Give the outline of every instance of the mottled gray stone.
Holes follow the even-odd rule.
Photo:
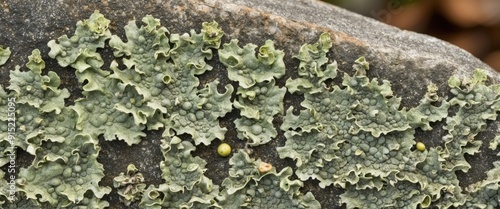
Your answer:
[[[282,2],[274,1],[254,1],[236,0],[238,4],[246,5],[264,12],[268,12],[298,22],[307,22],[336,31],[342,32],[363,42],[369,48],[378,54],[390,54],[393,56],[387,56],[387,62],[397,56],[402,56],[409,60],[414,60],[420,62],[421,66],[431,68],[442,63],[445,63],[456,68],[458,72],[465,72],[465,74],[470,74],[471,68],[477,68],[490,69],[490,67],[468,53],[464,50],[432,37],[408,31],[403,31],[374,20],[328,4],[323,2],[303,0],[295,0]]]
[[[4,86],[8,85],[8,72],[16,65],[23,65],[34,48],[40,49],[49,69],[57,72],[62,80],[62,87],[67,88],[72,92],[72,96],[67,102],[72,105],[73,99],[80,97],[78,84],[72,70],[59,67],[56,62],[48,57],[47,42],[65,34],[69,35],[73,34],[76,22],[89,17],[97,9],[112,21],[111,31],[123,37],[123,26],[130,20],[139,20],[148,13],[160,19],[163,25],[173,33],[185,33],[192,29],[200,30],[202,22],[214,20],[220,23],[226,33],[223,43],[235,38],[239,39],[241,45],[248,43],[263,44],[266,39],[274,39],[277,47],[286,51],[285,61],[289,70],[296,69],[298,61],[292,58],[302,44],[315,41],[321,32],[329,32],[334,38],[334,48],[329,55],[331,59],[336,59],[343,72],[352,73],[350,67],[355,59],[364,55],[371,65],[368,76],[391,81],[395,95],[402,98],[402,107],[414,107],[425,92],[427,86],[431,81],[439,87],[439,96],[446,96],[449,89],[447,81],[451,75],[470,76],[475,68],[487,69],[492,77],[491,83],[500,82],[500,76],[489,67],[465,51],[435,38],[398,29],[376,21],[318,1],[308,0],[288,0],[284,1],[262,0],[166,0],[147,1],[69,0],[65,1],[45,0],[36,1],[14,0],[0,1],[0,45],[9,46],[13,52],[10,59],[5,65],[0,67],[0,84]],[[113,177],[124,171],[129,163],[134,162],[145,177],[148,184],[161,184],[159,165],[162,157],[158,147],[160,133],[148,133],[148,137],[136,146],[128,147],[122,142],[102,142],[102,149],[99,159],[106,169],[102,185],[111,186]],[[208,162],[206,175],[218,185],[227,175],[228,168],[227,159],[222,159],[215,154],[217,141],[208,146],[199,146],[195,154],[203,158]],[[290,160],[280,160],[274,148],[284,145],[285,137],[280,133],[278,137],[268,145],[254,148],[253,156],[271,163],[279,169],[295,164]],[[313,192],[324,208],[340,208],[338,201],[339,190],[332,187],[322,190],[312,181],[306,181],[304,190]],[[493,161],[494,157],[486,154],[481,154],[482,159],[470,158],[474,167],[464,180],[470,183],[482,178],[486,169],[491,167],[491,163],[473,163],[484,161]],[[232,123],[237,114],[231,113],[220,123],[229,129],[226,137],[229,141],[237,136]],[[444,131],[437,129],[430,135],[423,135],[417,132],[417,137],[425,137],[430,144],[439,145]],[[495,133],[499,132],[498,119],[488,125],[488,131],[479,136],[484,139],[490,139]],[[120,208],[115,190],[111,195],[106,198],[114,208]],[[223,66],[215,63],[213,77],[222,72]],[[30,157],[26,153],[20,158],[26,167],[30,162]],[[103,51],[103,56],[109,65],[111,55],[110,51]],[[244,148],[244,142],[234,141],[234,149]],[[277,81],[281,86],[291,75],[287,74],[284,78]],[[295,101],[285,105],[299,105],[296,97]],[[281,121],[275,121],[278,128]]]

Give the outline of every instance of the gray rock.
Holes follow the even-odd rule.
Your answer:
[[[72,95],[68,103],[81,96],[77,81],[72,71],[58,66],[56,62],[48,57],[47,42],[65,34],[73,34],[76,22],[89,17],[97,9],[112,21],[111,31],[124,37],[123,27],[130,20],[139,20],[148,13],[160,19],[163,25],[173,33],[185,33],[192,29],[200,30],[201,22],[214,20],[220,23],[226,34],[222,42],[227,42],[231,39],[240,39],[240,45],[248,43],[263,44],[266,39],[275,40],[276,47],[285,51],[285,61],[288,69],[296,69],[298,61],[292,58],[302,44],[315,42],[321,32],[328,32],[335,37],[333,49],[329,56],[337,61],[341,70],[352,75],[351,65],[358,57],[365,56],[370,65],[369,77],[390,80],[396,97],[402,97],[402,107],[415,107],[424,94],[429,83],[434,83],[439,87],[439,96],[447,96],[449,88],[447,82],[450,75],[471,76],[475,68],[487,69],[492,78],[491,83],[500,83],[500,75],[479,60],[463,50],[435,38],[411,32],[401,30],[333,6],[314,0],[261,1],[245,0],[201,0],[137,1],[79,0],[57,1],[44,0],[40,1],[7,0],[0,2],[0,45],[10,47],[13,52],[9,61],[0,68],[0,85],[8,86],[8,73],[16,65],[23,65],[34,48],[40,49],[47,64],[47,68],[58,73],[62,80],[62,87],[69,89]],[[160,133],[150,133],[147,139],[136,146],[128,147],[122,142],[103,142],[99,161],[104,164],[106,177],[102,181],[103,185],[111,185],[113,177],[124,171],[129,163],[134,162],[145,175],[147,183],[161,184],[159,163],[162,159],[158,146]],[[226,175],[228,168],[227,159],[222,159],[213,155],[217,142],[207,147],[199,147],[195,154],[208,161],[206,175],[219,185]],[[255,148],[253,155],[273,164],[279,169],[295,163],[289,160],[280,160],[273,147],[283,146],[285,139],[281,132],[277,139],[268,146]],[[324,208],[340,208],[338,197],[341,190],[332,187],[322,190],[317,186],[317,182],[306,181],[305,190],[312,191]],[[464,180],[470,184],[484,177],[484,171],[490,168],[494,156],[482,156],[489,161],[484,165],[472,170]],[[499,119],[488,124],[488,131],[481,135],[480,139],[491,139],[498,131]],[[434,144],[441,144],[442,130],[434,130],[431,135],[423,135],[417,131],[417,136],[426,138]],[[236,137],[236,131],[231,123],[237,115],[231,114],[222,124],[232,128],[225,137]],[[113,205],[118,205],[118,198],[115,191],[106,199]],[[28,166],[32,157],[25,153],[21,158],[24,166]],[[109,64],[111,54],[108,50],[102,53]],[[244,142],[234,144],[234,149],[243,148]],[[471,165],[482,160],[471,157]],[[222,70],[223,66],[219,64],[216,69]],[[281,79],[278,83],[283,84],[285,80]]]

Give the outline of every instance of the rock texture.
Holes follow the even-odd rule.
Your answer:
[[[193,0],[136,2],[90,1],[40,1],[32,3],[13,0],[1,2],[0,25],[1,30],[0,43],[7,46],[13,46],[13,56],[4,68],[9,68],[18,63],[24,63],[33,48],[39,48],[44,55],[48,52],[47,41],[71,32],[74,28],[74,23],[89,16],[94,10],[98,10],[113,21],[116,32],[123,32],[120,26],[125,25],[129,20],[138,19],[150,14],[162,20],[162,25],[174,33],[183,33],[200,26],[202,21],[215,20],[221,24],[226,33],[225,40],[236,38],[243,44],[248,43],[262,44],[267,39],[276,40],[278,46],[283,46],[285,53],[289,55],[297,51],[299,46],[307,42],[313,42],[321,32],[329,32],[335,35],[335,45],[332,57],[344,67],[350,65],[358,56],[365,56],[369,61],[380,77],[394,81],[400,80],[400,85],[415,87],[418,92],[426,86],[422,79],[441,81],[436,83],[446,83],[436,78],[448,78],[450,74],[471,75],[473,68],[489,69],[493,73],[489,67],[463,50],[431,37],[400,30],[336,7],[318,1],[298,0],[284,2],[264,1],[227,0],[219,1],[211,0],[197,1]],[[1,75],[5,78],[6,72],[2,70]]]
[[[39,48],[48,68],[58,73],[62,81],[61,88],[68,88],[72,94],[69,104],[76,98],[81,96],[73,71],[59,67],[55,61],[48,58],[47,42],[62,35],[73,33],[76,21],[90,17],[94,10],[98,10],[112,21],[111,31],[124,37],[123,27],[130,20],[139,19],[149,14],[160,19],[163,26],[173,33],[187,33],[191,29],[199,29],[203,21],[217,20],[226,34],[222,42],[227,43],[231,39],[239,39],[241,45],[248,43],[263,45],[266,39],[274,39],[276,48],[283,49],[285,53],[285,62],[288,69],[297,69],[298,61],[292,57],[303,43],[314,43],[322,32],[328,32],[334,37],[332,50],[328,57],[339,62],[339,69],[352,74],[351,66],[357,57],[364,56],[370,63],[369,77],[390,80],[395,96],[402,98],[402,107],[415,107],[426,91],[427,85],[431,82],[437,85],[440,96],[448,96],[449,88],[447,82],[450,76],[455,75],[462,77],[471,76],[475,68],[486,69],[492,78],[491,83],[500,83],[500,76],[489,67],[463,50],[431,37],[401,30],[329,5],[314,0],[262,1],[240,0],[197,0],[137,1],[79,0],[57,1],[44,0],[38,1],[7,0],[0,2],[0,45],[11,47],[12,53],[10,60],[0,68],[0,83],[3,87],[8,85],[9,70],[14,69],[15,65],[23,65],[33,49]],[[163,157],[159,148],[161,133],[153,132],[139,144],[131,147],[122,142],[107,142],[101,140],[102,150],[98,159],[104,166],[106,176],[101,183],[106,186],[111,186],[113,177],[124,171],[129,163],[134,163],[143,174],[148,184],[161,184],[159,164]],[[206,175],[219,185],[229,170],[228,159],[218,157],[215,152],[218,142],[207,146],[198,146],[195,155],[200,156],[208,162]],[[282,133],[267,146],[253,148],[252,156],[271,163],[280,169],[286,166],[294,166],[294,161],[280,159],[275,151],[275,146],[283,146],[285,139]],[[342,191],[332,187],[321,190],[314,181],[307,181],[303,190],[313,192],[324,208],[340,208],[338,196]],[[485,177],[484,171],[492,167],[491,162],[495,160],[494,153],[485,153],[480,160],[476,155],[468,161],[473,165],[472,171],[465,176],[460,176],[465,184],[469,184]],[[434,130],[430,136],[417,131],[416,136],[423,138],[431,146],[441,145],[442,130]],[[499,130],[500,119],[488,124],[487,130],[477,138],[492,139]],[[233,123],[235,116],[230,114],[221,124],[229,129],[225,139],[237,138]],[[126,208],[119,204],[117,193],[113,191],[106,199],[113,208]],[[30,154],[21,153],[20,160],[21,166],[30,164]],[[245,148],[244,142],[235,141],[234,150]],[[220,72],[224,68],[220,63],[214,67],[214,72]],[[104,51],[103,55],[108,67],[110,60],[105,58],[112,53]],[[289,75],[277,81],[281,86]],[[483,161],[487,159],[488,163],[474,163]],[[298,98],[290,98],[296,102]],[[230,82],[226,79],[223,84]]]

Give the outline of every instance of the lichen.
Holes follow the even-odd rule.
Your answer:
[[[198,157],[193,157],[190,153],[196,149],[189,141],[182,141],[179,137],[174,137],[170,140],[164,141],[162,145],[162,152],[163,150],[165,160],[160,163],[160,168],[162,171],[162,176],[169,186],[170,191],[175,192],[187,190],[192,190],[193,186],[201,180],[205,169],[206,162],[202,159]]]
[[[233,39],[229,44],[224,44],[223,49],[219,50],[220,61],[227,67],[229,80],[237,81],[242,88],[248,89],[258,83],[261,83],[265,81],[270,82],[273,78],[281,78],[285,73],[285,65],[283,61],[284,53],[285,52],[275,49],[273,41],[267,40],[263,46],[260,46],[256,58],[255,53],[257,46],[253,44],[248,44],[241,48],[238,45],[239,40]]]
[[[387,208],[416,208],[418,204],[422,203],[424,201],[424,197],[418,192],[417,188],[414,184],[407,182],[399,183],[395,186],[389,186],[380,191],[376,188],[360,190],[356,189],[355,186],[348,187],[346,193],[342,194],[342,201],[346,204],[347,208],[364,208],[368,209]]]
[[[140,131],[144,130],[144,125],[140,123],[141,111],[141,106],[135,103],[143,104],[140,100],[134,101],[139,95],[132,90],[120,86],[117,79],[110,79],[110,72],[101,68],[104,62],[97,50],[105,47],[105,41],[111,37],[111,33],[108,28],[110,21],[106,19],[103,15],[96,11],[86,20],[77,22],[77,28],[74,35],[69,39],[65,34],[57,39],[58,43],[52,39],[47,45],[52,49],[49,53],[50,57],[56,59],[61,66],[70,66],[76,70],[75,73],[80,83],[87,83],[83,87],[85,97],[78,99],[72,108],[78,114],[77,129],[86,131],[91,137],[96,138],[103,133],[106,140],[113,140],[116,138],[124,140],[129,144],[134,144],[139,142],[141,137],[146,135]],[[135,109],[138,105],[139,112],[130,116],[128,110],[124,111],[121,106],[133,105]],[[102,126],[105,124],[110,127]]]
[[[500,161],[493,162],[494,168],[486,172],[487,178],[482,181],[476,183],[468,186],[467,189],[470,194],[465,202],[462,206],[457,208],[479,208],[483,209],[498,208],[500,205],[500,199],[499,201],[500,193],[500,175],[499,177],[500,169]]]
[[[451,88],[450,92],[455,96],[449,101],[450,105],[458,105],[459,109],[455,115],[447,118],[447,125],[443,128],[449,131],[452,136],[466,136],[473,137],[485,129],[487,120],[495,120],[498,111],[500,111],[499,96],[500,85],[485,86],[485,82],[487,78],[486,72],[477,68],[471,80],[465,79],[461,81],[457,77],[453,77],[447,82]]]
[[[42,59],[39,50],[34,50],[32,54],[29,58],[29,61],[26,65],[30,70],[21,72],[19,67],[10,72],[10,85],[6,88],[15,91],[15,96],[19,99],[15,102],[22,104],[27,104],[40,110],[40,112],[49,112],[54,111],[58,114],[64,106],[64,99],[69,98],[69,93],[67,89],[58,89],[61,82],[57,74],[51,71],[46,75],[41,75],[42,71],[45,67],[45,63]]]
[[[217,199],[222,208],[241,208],[239,207],[249,208],[321,208],[320,204],[311,193],[303,194],[298,189],[304,185],[300,180],[289,180],[293,173],[291,168],[287,167],[279,172],[274,168],[267,172],[259,172],[259,166],[262,161],[252,159],[244,152],[240,151],[233,156],[230,160],[231,167],[229,171],[229,177],[224,180],[222,184],[225,188]]]
[[[216,23],[203,24],[202,33],[197,33],[193,30],[189,34],[171,34],[169,39],[167,36],[168,30],[160,25],[159,20],[147,15],[143,20],[144,25],[138,28],[133,20],[124,28],[128,42],[123,42],[116,34],[110,38],[110,45],[114,50],[115,57],[125,57],[121,60],[127,69],[120,70],[119,65],[115,60],[111,65],[114,74],[109,77],[122,81],[117,85],[129,86],[135,89],[142,97],[135,101],[146,107],[139,111],[129,109],[130,107],[118,105],[119,110],[142,116],[139,123],[146,123],[150,127],[157,129],[165,126],[165,136],[171,136],[172,130],[179,134],[187,133],[191,135],[197,144],[203,143],[208,145],[215,138],[223,139],[226,130],[218,125],[218,118],[223,116],[231,110],[230,96],[234,88],[230,85],[226,85],[226,92],[220,94],[217,90],[218,81],[208,82],[204,88],[198,89],[199,81],[196,76],[212,69],[204,60],[212,58],[212,48],[218,48],[223,34]],[[171,50],[169,44],[173,44]]]
[[[98,185],[101,178],[104,177],[103,168],[101,164],[97,162],[97,156],[99,149],[86,137],[79,135],[74,135],[67,139],[64,143],[50,142],[44,143],[41,148],[37,150],[34,162],[31,166],[26,169],[23,168],[19,173],[19,179],[20,190],[24,192],[27,198],[34,199],[40,202],[46,202],[52,206],[65,207],[74,206],[82,203],[85,198],[85,194],[89,191],[98,198],[101,198],[112,190],[108,187],[101,187]]]
[[[52,71],[48,71],[47,75],[42,75],[42,71],[45,67],[45,63],[42,59],[38,50],[33,50],[32,54],[28,59],[27,67],[29,71],[20,71],[21,67],[17,66],[15,70],[10,72],[10,85],[6,88],[12,91],[8,96],[5,92],[1,93],[5,102],[7,98],[16,99],[10,103],[15,104],[15,120],[15,134],[16,140],[13,140],[15,146],[26,150],[32,154],[35,154],[35,150],[40,146],[41,142],[49,139],[61,142],[67,135],[68,130],[74,127],[68,127],[63,125],[58,127],[48,125],[58,120],[58,116],[65,108],[65,99],[69,97],[69,93],[67,89],[59,89],[60,84],[60,80],[56,73]]]
[[[442,128],[448,131],[447,135],[443,137],[445,144],[443,151],[441,153],[441,157],[446,160],[448,170],[457,169],[466,171],[471,167],[464,157],[464,154],[473,154],[478,152],[482,144],[480,140],[474,140],[477,135],[485,129],[487,120],[496,120],[500,107],[500,85],[498,84],[488,86],[484,85],[487,78],[486,72],[480,69],[476,69],[472,78],[461,80],[454,76],[449,79],[448,83],[451,88],[450,92],[455,96],[448,101],[452,106],[458,106],[458,111],[452,116],[446,117],[446,125]]]
[[[137,125],[134,119],[134,114],[129,114],[128,111],[123,112],[118,108],[114,108],[122,105],[130,104],[134,97],[136,92],[132,89],[126,88],[127,93],[124,88],[123,92],[116,89],[116,83],[111,83],[105,88],[108,89],[117,90],[115,94],[108,92],[104,93],[99,91],[88,92],[87,96],[76,101],[75,105],[69,107],[77,113],[76,129],[83,131],[87,134],[95,138],[102,134],[106,140],[122,139],[129,144],[135,144],[139,143],[142,137],[147,136],[141,131],[145,128],[144,124]]]
[[[10,84],[5,88],[0,85],[0,167],[9,163],[12,148],[24,150],[35,157],[31,165],[20,169],[14,185],[18,188],[15,202],[8,201],[6,173],[0,170],[0,202],[4,208],[102,208],[110,206],[103,198],[112,188],[98,185],[104,176],[104,168],[97,160],[100,150],[98,137],[108,140],[120,139],[132,146],[146,137],[146,130],[163,130],[161,148],[164,158],[159,165],[163,182],[158,185],[147,185],[143,176],[133,165],[114,179],[114,186],[127,206],[135,202],[143,208],[321,208],[320,204],[310,192],[302,193],[303,182],[310,179],[321,188],[336,187],[341,189],[340,202],[348,208],[489,208],[498,207],[500,161],[494,162],[486,177],[463,188],[456,171],[468,174],[471,167],[464,155],[476,156],[483,144],[489,142],[490,149],[495,150],[500,142],[500,135],[486,141],[479,137],[498,116],[500,109],[500,84],[491,84],[485,71],[477,69],[471,79],[454,76],[449,79],[450,98],[442,97],[435,84],[428,84],[427,91],[416,107],[401,108],[401,99],[391,90],[391,82],[368,77],[370,65],[364,57],[355,60],[352,69],[340,69],[330,52],[334,44],[329,34],[323,32],[316,43],[303,45],[294,57],[300,62],[296,71],[290,71],[284,87],[282,78],[285,74],[284,51],[275,49],[273,40],[268,40],[260,47],[250,43],[240,48],[237,40],[222,44],[224,33],[216,22],[203,23],[200,33],[193,30],[184,34],[172,34],[151,15],[143,17],[140,27],[132,20],[124,27],[126,42],[109,30],[110,21],[97,11],[88,19],[78,22],[73,37],[62,36],[49,42],[49,57],[56,60],[60,66],[73,70],[81,87],[83,96],[74,100],[73,106],[65,103],[70,95],[68,90],[61,87],[61,80],[56,73],[46,68],[39,50],[34,50],[28,58],[27,70],[18,66],[10,72]],[[295,160],[295,167],[286,167],[278,172],[276,167],[259,159],[252,158],[245,152],[253,147],[235,151],[229,161],[228,177],[218,186],[205,176],[207,161],[192,153],[202,144],[209,146],[214,139],[224,140],[228,125],[221,126],[219,119],[233,111],[238,116],[234,121],[238,138],[250,140],[247,145],[258,146],[268,143],[282,132],[286,140],[282,146],[276,148],[280,158]],[[212,63],[218,63],[233,83],[221,86],[218,79],[200,81],[198,77],[212,70]],[[424,134],[436,128],[443,132],[442,144],[428,143],[426,138],[415,138],[417,131]],[[14,105],[15,109],[16,140],[11,145],[8,136],[9,107]],[[292,106],[284,112],[286,91],[303,100],[298,107]],[[107,47],[113,51],[112,61],[106,66],[101,54]],[[10,55],[10,49],[0,47],[0,65],[4,64]]]
[[[165,182],[157,187],[151,185],[145,190],[139,205],[142,208],[201,208],[214,207],[218,208],[218,204],[214,201],[218,191],[218,186],[213,184],[211,180],[204,176],[206,162],[202,158],[192,156],[191,152],[195,150],[194,145],[187,141],[183,141],[177,137],[168,138],[162,142],[162,151],[164,155],[164,160],[159,164],[162,171],[162,176]]]
[[[48,45],[51,49],[49,56],[57,59],[59,64],[62,66],[68,66],[76,63],[80,56],[83,56],[82,52],[86,49],[90,51],[94,51],[98,48],[104,48],[104,40],[108,39],[111,34],[108,28],[110,21],[97,11],[95,11],[90,17],[90,18],[82,21],[78,21],[75,36],[69,38],[64,35],[58,38],[59,45],[55,40],[49,41]]]
[[[254,146],[265,144],[278,135],[274,128],[272,122],[276,114],[283,113],[283,99],[287,89],[275,86],[275,79],[281,78],[285,72],[285,66],[283,60],[284,52],[274,48],[274,42],[268,39],[264,45],[260,47],[256,58],[255,53],[256,45],[250,44],[245,45],[243,49],[238,46],[238,40],[232,40],[229,44],[225,44],[223,49],[219,50],[220,61],[227,67],[229,80],[238,81],[239,86],[236,92],[238,96],[234,103],[234,107],[241,111],[242,118],[238,118],[235,122],[239,138],[246,138],[252,140],[248,144]]]
[[[327,86],[325,82],[327,78],[335,78],[337,69],[335,62],[328,64],[324,50],[329,49],[329,36],[322,35],[318,43],[302,48],[297,57],[302,59],[298,69],[299,75],[298,79],[287,81],[287,87],[303,94],[305,99],[300,105],[305,108],[298,116],[293,114],[293,107],[287,110],[281,129],[285,131],[286,143],[284,147],[278,147],[277,151],[281,158],[291,158],[297,160],[297,175],[302,181],[311,178],[320,180],[320,186],[324,188],[332,184],[345,187],[346,183],[355,184],[363,180],[365,184],[372,185],[378,182],[367,180],[375,176],[384,179],[399,172],[403,169],[414,169],[417,163],[423,161],[423,156],[412,153],[411,149],[415,143],[413,139],[413,133],[404,110],[398,110],[400,99],[393,97],[389,82],[385,81],[379,86],[377,79],[369,80],[366,75],[369,64],[362,58],[358,59],[353,66],[355,72],[355,76],[344,75],[342,88],[336,85]],[[323,65],[312,65],[313,61]]]
[[[298,54],[294,56],[296,58],[300,60],[299,69],[297,70],[299,77],[295,79],[288,79],[286,86],[291,93],[302,93],[307,92],[310,94],[315,94],[321,92],[325,87],[326,89],[325,82],[326,80],[335,78],[337,75],[337,63],[334,61],[330,63],[327,57],[327,54],[333,45],[329,33],[324,33],[320,35],[318,42],[311,44],[304,44],[300,49]]]
[[[0,66],[6,63],[9,58],[11,54],[10,48],[9,47],[5,48],[4,49],[2,45],[0,45]]]
[[[346,193],[341,195],[341,200],[349,208],[418,207],[427,207],[432,204],[440,208],[457,207],[464,204],[465,196],[454,171],[470,168],[463,154],[473,154],[479,150],[480,142],[468,142],[485,127],[485,120],[494,120],[497,115],[498,86],[494,85],[489,87],[484,86],[485,74],[477,71],[471,81],[465,82],[466,87],[462,87],[458,78],[451,78],[449,83],[453,94],[458,95],[460,90],[470,92],[478,88],[479,93],[469,93],[477,97],[469,96],[469,100],[479,100],[464,102],[459,101],[463,96],[446,101],[438,96],[436,85],[430,84],[427,92],[419,105],[407,111],[399,108],[400,99],[394,97],[389,82],[383,80],[381,86],[377,80],[367,78],[368,63],[362,57],[353,65],[354,77],[344,73],[342,88],[336,85],[327,85],[325,81],[336,77],[337,68],[335,62],[328,63],[326,52],[330,46],[327,36],[322,35],[316,44],[304,45],[296,57],[301,61],[298,71],[299,78],[287,80],[287,87],[291,93],[304,94],[304,101],[300,104],[304,108],[298,116],[293,114],[293,108],[288,109],[281,127],[287,139],[285,146],[277,148],[280,158],[295,158],[297,167],[296,174],[301,180],[318,179],[320,188],[334,184],[346,189]],[[445,129],[451,132],[445,138],[445,148],[433,148],[428,151],[411,151],[415,148],[414,129],[431,130],[431,123],[442,120],[447,117]],[[456,116],[448,118],[448,108],[453,105],[461,105]],[[463,123],[456,120],[469,120],[472,122]],[[460,135],[455,132],[467,132]],[[476,127],[473,131],[469,131],[472,127]],[[459,123],[460,127],[454,128]],[[461,112],[472,112],[467,114]]]
[[[212,208],[221,208],[215,200],[215,198],[219,191],[218,186],[213,184],[211,180],[204,176],[199,182],[195,184],[191,190],[172,192],[169,188],[169,184],[161,184],[157,187],[150,185],[144,193],[141,203],[138,205],[142,208],[152,209],[171,208],[191,208],[195,209]]]
[[[160,21],[150,16],[146,16],[141,20],[145,25],[140,28],[132,20],[125,28],[125,32],[128,42],[124,42],[117,36],[113,34],[108,44],[115,50],[113,52],[115,57],[123,57],[121,61],[127,70],[120,70],[118,67],[119,63],[115,60],[111,66],[114,73],[112,77],[120,80],[125,85],[133,86],[139,94],[143,96],[144,101],[153,103],[152,98],[160,95],[164,80],[173,76],[168,74],[168,65],[167,60],[170,56],[169,52],[170,48],[169,40],[167,36],[168,31],[165,27],[160,27]]]
[[[267,82],[258,83],[247,89],[239,87],[237,91],[238,96],[234,103],[234,107],[240,110],[242,117],[235,120],[235,124],[238,131],[238,138],[247,138],[252,141],[247,144],[254,146],[262,145],[267,143],[278,134],[273,125],[273,120],[275,115],[283,113],[283,99],[286,92],[286,88],[281,88],[275,85],[274,79],[271,79],[271,81]]]
[[[347,204],[349,208],[359,207],[363,208],[386,207],[400,207],[417,208],[418,204],[422,208],[428,208],[432,203],[439,208],[448,208],[451,206],[457,206],[463,204],[465,197],[462,193],[456,174],[452,172],[447,171],[439,161],[438,153],[437,149],[433,148],[425,152],[426,157],[425,161],[418,163],[416,167],[412,170],[402,169],[398,175],[390,177],[388,182],[383,184],[381,188],[358,188],[358,185],[348,186],[346,193],[341,195],[341,201]],[[366,194],[367,198],[361,198],[360,194]]]
[[[425,94],[423,99],[420,100],[420,104],[415,108],[408,111],[408,117],[411,122],[410,124],[413,128],[418,127],[422,129],[427,131],[432,129],[429,122],[436,122],[441,120],[448,115],[448,110],[450,106],[448,102],[442,98],[437,95],[438,89],[436,85],[432,83],[428,85],[426,94]],[[441,103],[440,106],[435,106],[436,103]]]
[[[113,187],[118,189],[118,195],[120,195],[122,199],[120,200],[128,206],[133,202],[140,200],[147,186],[144,182],[145,180],[142,174],[137,169],[134,164],[128,164],[126,173],[120,173],[117,177],[113,178]]]

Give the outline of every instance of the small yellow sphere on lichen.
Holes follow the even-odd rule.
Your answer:
[[[226,157],[230,155],[231,151],[231,146],[226,143],[222,143],[218,146],[217,150],[218,154],[222,157]]]
[[[416,149],[422,152],[426,149],[425,144],[421,142],[417,142],[416,147]]]

